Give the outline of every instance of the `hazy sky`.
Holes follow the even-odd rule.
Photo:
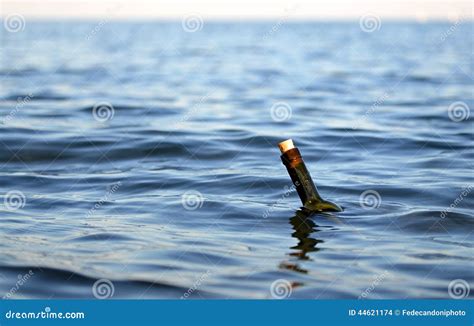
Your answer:
[[[0,10],[2,17],[13,13],[22,15],[26,17],[55,18],[67,17],[88,18],[130,19],[144,18],[179,19],[191,14],[196,14],[205,19],[269,19],[281,17],[288,19],[356,19],[367,14],[374,14],[381,18],[428,20],[426,19],[448,19],[453,20],[461,17],[472,20],[473,6],[471,1],[459,0],[332,0],[222,0],[97,0],[85,1],[81,0],[0,0],[1,4]]]

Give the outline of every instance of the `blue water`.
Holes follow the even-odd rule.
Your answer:
[[[113,298],[273,298],[271,286],[277,279],[291,285],[289,298],[449,298],[449,283],[461,279],[473,286],[473,113],[473,23],[383,23],[378,31],[363,32],[358,23],[205,23],[198,32],[185,32],[179,22],[27,22],[23,31],[12,33],[2,29],[0,60],[0,295],[9,298],[93,298],[93,284],[99,279],[108,279],[114,286]],[[301,203],[279,158],[278,142],[292,137],[301,151],[322,196],[343,206],[345,212],[304,216],[298,210]]]

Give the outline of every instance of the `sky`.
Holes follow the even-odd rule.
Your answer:
[[[180,19],[189,15],[198,15],[204,19],[219,20],[243,20],[272,19],[280,17],[290,20],[349,20],[356,19],[369,14],[388,19],[405,19],[421,21],[428,20],[440,20],[472,19],[473,9],[472,1],[459,0],[295,0],[159,0],[27,0],[0,0],[0,16],[5,17],[12,14],[19,14],[25,17],[44,18],[69,18],[146,19]]]

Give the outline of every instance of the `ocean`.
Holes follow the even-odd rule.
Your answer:
[[[443,22],[383,22],[365,28],[357,22],[201,22],[189,27],[180,22],[54,21],[26,21],[20,30],[1,29],[0,69],[0,296],[4,298],[69,298],[196,299],[229,298],[383,299],[472,297],[474,228],[473,197],[473,21]],[[299,209],[301,204],[280,158],[278,143],[290,137],[299,148],[322,196],[344,207],[344,212],[304,215]]]

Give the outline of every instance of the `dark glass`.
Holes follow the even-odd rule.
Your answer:
[[[286,167],[292,181],[296,188],[298,194],[305,209],[316,212],[329,211],[342,211],[342,208],[336,204],[325,200],[321,198],[313,181],[308,170],[307,169],[299,151],[295,146],[294,148],[288,150],[281,155],[281,160]]]

